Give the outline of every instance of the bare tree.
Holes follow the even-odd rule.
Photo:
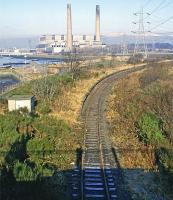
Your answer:
[[[131,56],[127,62],[129,64],[134,64],[135,65],[143,62],[144,56],[143,58],[143,54],[139,53],[140,54],[136,54],[132,56]]]
[[[65,56],[64,63],[67,67],[69,67],[71,74],[72,72],[73,79],[75,79],[79,76],[81,69],[84,64],[86,60],[85,56],[82,55],[82,53],[76,51],[78,50],[74,49],[73,51],[64,53]]]
[[[47,101],[49,102],[53,100],[53,98],[58,91],[59,87],[60,86],[56,84],[56,80],[53,77],[50,79],[47,74],[47,65],[45,65],[44,68],[43,72],[42,77],[40,80],[36,80],[33,86],[33,89],[32,89],[35,96],[36,96],[43,101]]]

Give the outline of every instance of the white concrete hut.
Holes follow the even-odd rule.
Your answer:
[[[8,99],[8,110],[11,111],[17,110],[21,108],[27,108],[29,112],[32,112],[34,109],[35,105],[35,101],[34,96],[30,95],[12,95],[14,96],[10,96]]]

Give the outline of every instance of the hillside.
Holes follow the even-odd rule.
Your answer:
[[[31,94],[35,95],[37,102],[36,112],[28,115],[26,110],[24,109],[14,112],[7,112],[7,100],[1,100],[1,109],[2,114],[0,116],[0,149],[3,153],[0,157],[0,169],[1,175],[0,177],[3,182],[1,194],[5,198],[10,198],[15,195],[19,200],[19,195],[23,200],[23,196],[28,196],[28,199],[37,198],[48,199],[48,195],[50,199],[69,199],[70,188],[68,179],[71,172],[75,165],[79,165],[80,161],[78,157],[78,152],[83,143],[83,136],[82,125],[79,120],[81,105],[84,97],[89,90],[98,80],[112,72],[128,68],[128,65],[120,66],[121,63],[114,63],[112,67],[104,67],[104,64],[96,66],[88,70],[81,71],[76,79],[73,79],[71,74],[61,75],[56,75],[45,77],[25,83],[18,88],[6,95],[19,94]],[[28,195],[28,189],[33,192]],[[12,187],[15,192],[10,192]],[[38,191],[34,191],[36,187]],[[12,180],[10,183],[7,181]]]
[[[110,127],[110,136],[113,145],[116,150],[118,158],[124,177],[125,187],[132,195],[134,200],[145,199],[149,200],[158,199],[171,200],[173,197],[173,182],[172,184],[173,176],[173,160],[172,119],[173,80],[172,78],[173,72],[173,63],[164,63],[160,64],[150,64],[148,68],[142,72],[131,75],[130,76],[119,81],[113,90],[108,100],[108,105],[107,116]]]

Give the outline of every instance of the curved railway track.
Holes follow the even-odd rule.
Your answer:
[[[134,72],[144,69],[146,66],[140,66],[133,68],[114,73],[108,76],[97,83],[91,90],[86,97],[83,104],[81,115],[83,120],[85,124],[85,130],[84,147],[82,158],[82,169],[75,169],[74,176],[79,178],[74,180],[79,182],[73,182],[73,191],[72,196],[74,200],[115,200],[119,199],[117,186],[118,184],[118,174],[115,173],[115,171],[118,167],[117,163],[112,151],[111,142],[108,137],[107,131],[107,127],[105,114],[106,104],[106,98],[110,92],[116,81]]]

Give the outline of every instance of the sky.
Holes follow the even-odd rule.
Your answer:
[[[146,12],[150,12],[154,9],[161,3],[163,3],[163,0],[99,0],[40,0],[0,0],[0,38],[16,37],[31,36],[36,36],[44,34],[66,34],[66,9],[67,3],[71,3],[72,7],[72,11],[73,31],[74,34],[94,34],[95,30],[95,7],[97,4],[101,6],[101,33],[104,35],[116,32],[123,32],[128,33],[137,28],[132,25],[132,21],[137,20],[137,16],[134,16],[133,13],[138,12],[141,6],[144,5],[144,9]],[[157,15],[153,15],[152,22],[152,26],[154,26],[161,22],[163,17],[163,20],[170,17],[173,7],[173,3],[172,5],[156,13]],[[166,30],[167,28],[170,32],[172,24],[171,25],[169,21],[166,26],[160,27]],[[167,1],[168,3],[172,0],[164,0],[165,4]]]

